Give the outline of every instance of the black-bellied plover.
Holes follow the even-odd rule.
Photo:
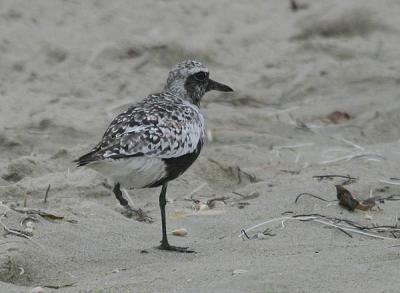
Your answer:
[[[88,153],[76,160],[79,166],[87,165],[103,174],[114,182],[114,194],[121,204],[126,207],[128,203],[122,196],[120,186],[127,188],[146,188],[162,186],[159,201],[162,223],[162,237],[160,249],[184,252],[194,252],[184,247],[176,247],[169,244],[167,238],[165,212],[167,187],[169,182],[184,173],[198,157],[204,141],[204,119],[199,110],[201,100],[205,93],[211,90],[227,92],[234,91],[228,86],[217,82],[209,78],[208,68],[199,62],[189,60],[177,64],[170,72],[165,86],[161,93],[151,95],[119,115],[112,121],[99,144]]]

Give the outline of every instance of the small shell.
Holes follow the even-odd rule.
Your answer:
[[[237,269],[233,271],[232,274],[233,275],[238,275],[247,273],[249,271],[242,269]]]
[[[35,224],[34,223],[33,221],[27,221],[25,224],[26,228],[34,229]]]
[[[176,229],[171,232],[173,234],[171,235],[183,237],[187,235],[187,230],[184,228],[179,228],[181,229]]]
[[[33,293],[45,293],[45,292],[44,288],[40,287],[34,287],[36,288],[32,288],[30,292]]]
[[[199,211],[203,211],[211,209],[210,208],[207,204],[201,203],[200,203],[199,207]]]
[[[208,210],[211,208],[208,205],[202,202],[197,202],[192,205],[192,209],[196,211],[201,211]]]

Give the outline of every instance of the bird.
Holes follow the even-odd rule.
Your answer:
[[[195,252],[187,247],[181,247],[170,245],[167,239],[165,209],[168,183],[183,174],[199,156],[205,140],[204,118],[200,111],[200,104],[203,97],[209,91],[233,92],[232,88],[224,84],[211,79],[208,68],[199,61],[191,60],[186,60],[175,65],[169,73],[164,88],[158,93],[149,95],[114,118],[105,132],[100,142],[88,153],[75,160],[78,167],[86,166],[101,173],[110,179],[114,184],[113,192],[120,204],[125,207],[129,206],[127,200],[122,196],[121,187],[129,189],[162,187],[159,196],[159,205],[161,213],[162,237],[158,248],[162,250],[181,252]]]

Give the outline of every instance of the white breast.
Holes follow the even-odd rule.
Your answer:
[[[144,157],[135,157],[116,160],[106,160],[94,162],[88,165],[90,167],[101,173],[115,182],[119,182],[124,188],[142,188],[161,179],[166,176],[165,164],[161,159],[148,157],[142,156]]]

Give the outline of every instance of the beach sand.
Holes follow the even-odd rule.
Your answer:
[[[305,196],[295,203],[297,194],[308,192],[332,201],[336,199],[335,184],[344,183],[342,178],[318,181],[313,176],[330,174],[349,175],[359,179],[346,187],[360,199],[398,194],[400,186],[381,182],[400,177],[400,49],[400,2],[395,0],[378,1],[368,0],[314,1],[298,0],[309,7],[293,12],[288,1],[167,1],[120,1],[0,1],[0,177],[1,223],[9,229],[33,229],[30,239],[5,233],[0,238],[0,292],[29,292],[40,285],[47,292],[260,292],[400,292],[400,240],[380,239],[352,233],[350,237],[341,231],[315,222],[279,221],[261,226],[248,232],[249,239],[240,238],[241,231],[270,219],[301,214],[319,214],[356,221],[365,225],[394,225],[398,221],[400,202],[388,201],[369,211],[346,211],[335,202],[329,203]],[[171,66],[186,58],[194,58],[208,65],[212,78],[232,86],[234,94],[209,93],[202,101],[202,110],[206,119],[208,140],[198,160],[183,176],[168,185],[167,230],[186,228],[186,237],[168,236],[172,244],[192,247],[197,254],[179,254],[156,250],[162,234],[158,202],[159,189],[129,190],[133,203],[154,219],[154,223],[144,223],[122,216],[108,181],[93,170],[75,167],[72,161],[95,146],[118,109],[161,89]],[[22,208],[25,202],[27,208],[44,210],[61,218],[24,215],[9,208]],[[194,210],[191,198],[204,201],[224,197],[226,202],[217,201],[212,209]],[[49,184],[47,203],[42,202]],[[329,115],[336,111],[343,113],[333,118]]]

